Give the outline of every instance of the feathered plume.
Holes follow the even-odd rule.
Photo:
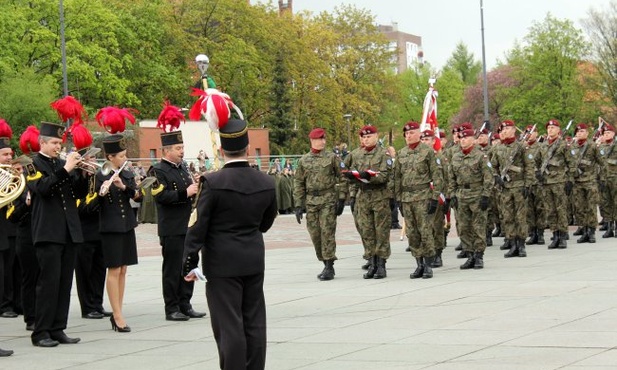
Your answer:
[[[56,111],[61,120],[65,122],[71,119],[75,120],[73,124],[78,125],[83,124],[84,119],[86,115],[86,112],[84,108],[78,100],[71,96],[67,96],[50,103],[51,107]]]
[[[12,129],[4,119],[0,118],[0,137],[4,137],[11,138],[12,136]]]
[[[83,125],[72,125],[71,130],[72,140],[76,150],[80,150],[88,147],[93,143],[93,138],[89,130]]]
[[[231,116],[231,107],[235,110],[241,119],[244,119],[242,113],[227,94],[223,93],[216,89],[210,88],[205,91],[194,88],[190,96],[200,96],[196,102],[192,107],[189,113],[189,118],[192,120],[199,120],[202,115],[212,131],[217,131],[225,126]]]
[[[170,132],[178,129],[181,123],[185,122],[185,118],[181,111],[179,107],[171,105],[169,101],[165,101],[163,108],[158,118],[157,126],[165,132]]]
[[[28,155],[40,151],[40,145],[38,140],[39,136],[39,131],[37,127],[33,125],[27,127],[20,137],[19,144],[21,150],[24,154]]]
[[[96,115],[96,119],[99,125],[107,130],[110,134],[120,133],[124,131],[126,127],[126,120],[128,120],[131,124],[135,124],[135,118],[133,114],[137,112],[130,108],[125,108],[121,109],[116,107],[109,106],[101,109]]]

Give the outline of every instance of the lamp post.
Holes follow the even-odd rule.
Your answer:
[[[485,51],[484,28],[483,5],[483,0],[480,0],[481,25],[482,47],[483,82],[483,94],[484,116],[484,122],[486,123],[486,127],[490,132],[491,130],[489,116],[488,91],[487,83],[486,60]]]
[[[351,144],[351,129],[350,120],[352,116],[351,114],[347,113],[348,114],[344,114],[343,117],[346,121],[347,127],[347,142],[348,148]]]
[[[60,31],[61,49],[62,65],[63,87],[63,91],[64,97],[68,96],[68,81],[67,72],[66,49],[65,34],[64,15],[63,0],[59,0],[59,13]]]

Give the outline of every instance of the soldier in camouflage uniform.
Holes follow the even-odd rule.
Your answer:
[[[476,140],[476,148],[482,152],[486,156],[489,162],[492,155],[491,151],[492,147],[489,143],[489,131],[486,127],[478,132]],[[494,224],[492,220],[494,219],[493,210],[493,198],[489,196],[489,206],[487,211],[487,215],[486,236],[486,246],[493,246],[492,236],[493,226]],[[493,178],[492,167],[490,167],[491,174],[491,178]]]
[[[494,185],[491,194],[490,206],[490,210],[488,213],[489,223],[495,226],[495,227],[491,235],[494,239],[494,237],[501,237],[505,236],[501,227],[501,215],[502,213],[500,199],[500,190]],[[492,158],[494,154],[495,150],[497,150],[501,144],[500,133],[495,133],[492,138],[491,147],[489,151],[489,161],[492,162]]]
[[[335,274],[333,265],[336,258],[336,245],[335,241],[336,219],[343,212],[346,195],[343,187],[339,186],[341,178],[342,162],[333,152],[325,151],[326,139],[325,129],[317,128],[308,133],[311,144],[311,151],[301,157],[298,163],[294,180],[294,192],[295,210],[297,221],[301,222],[303,204],[306,208],[306,220],[307,228],[315,249],[317,260],[324,262],[324,270],[316,277],[323,281],[333,279]]]
[[[483,257],[486,246],[486,230],[487,210],[489,206],[489,198],[493,184],[493,180],[487,155],[474,146],[475,137],[473,129],[467,129],[460,132],[461,140],[461,150],[452,157],[448,174],[448,189],[447,193],[451,201],[452,206],[456,209],[461,232],[460,237],[463,242],[467,259],[464,264],[459,267],[462,269],[480,269],[484,268]]]
[[[547,135],[547,139],[541,152],[542,158],[542,163],[536,175],[537,179],[541,185],[544,193],[545,215],[549,228],[553,233],[552,241],[547,249],[554,249],[558,248],[563,249],[567,248],[568,224],[568,219],[567,198],[571,195],[573,184],[571,180],[572,157],[568,151],[567,144],[562,136],[559,121],[553,119],[548,121],[546,125]]]
[[[600,186],[604,191],[606,198],[604,203],[605,215],[605,220],[607,228],[606,232],[601,237],[606,238],[617,236],[617,229],[616,225],[617,217],[617,152],[615,149],[615,128],[609,125],[604,126],[603,143],[599,148],[599,153],[602,159],[602,164],[600,174]]]
[[[397,200],[401,206],[406,228],[406,233],[411,251],[417,262],[417,267],[414,272],[410,274],[410,278],[433,278],[432,266],[435,254],[435,246],[433,234],[433,222],[438,205],[438,199],[442,191],[441,161],[436,158],[433,149],[420,141],[421,135],[419,122],[408,122],[403,129],[407,146],[398,151],[394,172],[395,192]]]
[[[446,149],[443,153],[443,158],[446,165],[446,175],[450,170],[450,164],[451,160],[455,153],[460,152],[460,143],[459,134],[461,130],[468,129],[472,129],[472,125],[469,123],[464,123],[460,125],[455,125],[452,129],[452,137],[453,145]],[[457,256],[457,258],[463,258],[467,255],[463,249],[463,244],[462,239],[459,244],[454,250],[461,252]],[[456,221],[455,227],[458,235],[460,236],[461,232],[459,227],[458,216],[456,209],[453,209]]]
[[[446,237],[447,233],[446,228],[446,214],[445,203],[440,201],[439,203],[432,222],[432,227],[435,249],[435,257],[431,266],[434,268],[443,266],[442,253],[446,243]],[[442,179],[442,192],[440,198],[444,195],[447,188],[446,177],[446,168],[441,149],[438,151],[434,151],[436,159],[438,160]],[[431,130],[424,130],[421,135],[421,142],[433,149],[434,148],[435,140],[435,133]],[[442,141],[442,145],[445,145],[444,141]]]
[[[390,244],[391,210],[389,206],[392,189],[390,180],[393,163],[391,158],[387,155],[386,150],[378,145],[377,127],[366,125],[360,131],[361,147],[351,152],[345,159],[346,172],[343,173],[348,178],[350,203],[364,247],[364,258],[371,262],[363,277],[367,279],[372,278],[381,279],[387,276],[385,264],[391,253]]]
[[[527,200],[527,221],[529,238],[526,242],[527,245],[545,245],[544,234],[544,229],[546,226],[546,220],[543,189],[537,178],[534,177],[531,183]],[[538,132],[533,125],[526,126],[526,131],[530,132],[526,144],[526,152],[532,155],[534,160],[534,174],[538,171],[542,164],[542,152],[544,148],[537,140],[538,136]]]
[[[510,242],[510,250],[503,256],[507,258],[516,256],[526,257],[525,240],[527,235],[526,210],[527,206],[526,201],[529,192],[529,188],[534,178],[534,161],[533,154],[526,153],[524,144],[516,140],[516,128],[514,122],[509,119],[501,123],[502,130],[500,134],[502,144],[495,152],[491,162],[494,168],[494,174],[495,181],[501,189],[501,199],[503,214],[502,226],[505,230],[505,236]]]
[[[578,200],[574,205],[575,219],[579,227],[582,227],[582,234],[576,243],[595,243],[595,230],[597,223],[597,210],[598,192],[596,178],[596,171],[601,162],[599,151],[594,142],[588,140],[589,133],[587,124],[581,123],[576,125],[575,130],[576,134],[570,149],[571,156],[574,158],[574,166],[572,173],[574,180],[574,189],[572,198]]]

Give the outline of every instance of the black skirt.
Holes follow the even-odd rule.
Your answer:
[[[118,267],[128,265],[134,265],[138,263],[136,240],[134,228],[130,231],[123,233],[100,233],[105,266],[108,268]]]

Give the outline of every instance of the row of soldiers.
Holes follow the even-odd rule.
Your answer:
[[[582,123],[575,126],[575,138],[568,144],[560,122],[554,119],[546,122],[547,138],[542,142],[538,141],[536,127],[528,127],[518,138],[516,124],[510,120],[501,121],[491,146],[487,129],[475,131],[469,122],[452,128],[452,142],[437,150],[435,134],[432,130],[421,131],[419,122],[408,122],[403,129],[406,145],[393,156],[378,144],[377,128],[368,124],[359,131],[360,147],[352,151],[343,161],[325,150],[326,131],[318,127],[310,132],[311,151],[299,160],[294,180],[294,197],[296,218],[300,224],[305,206],[307,227],[318,258],[325,266],[317,276],[321,281],[334,279],[336,216],[342,214],[347,199],[364,247],[364,279],[387,277],[386,262],[391,253],[389,232],[391,224],[390,198],[394,198],[404,219],[409,248],[417,265],[410,278],[433,278],[433,268],[443,266],[442,252],[446,245],[447,228],[450,212],[455,212],[457,230],[461,240],[459,257],[466,258],[460,269],[483,269],[485,247],[492,245],[492,232],[494,225],[503,228],[505,257],[527,257],[526,244],[544,244],[544,231],[547,227],[553,234],[548,249],[567,249],[568,231],[568,198],[573,199],[575,218],[581,233],[578,243],[595,242],[598,194],[602,193],[602,211],[607,227],[606,237],[614,236],[617,216],[617,153],[613,151],[615,128],[605,123],[598,143],[589,139],[589,127]]]

